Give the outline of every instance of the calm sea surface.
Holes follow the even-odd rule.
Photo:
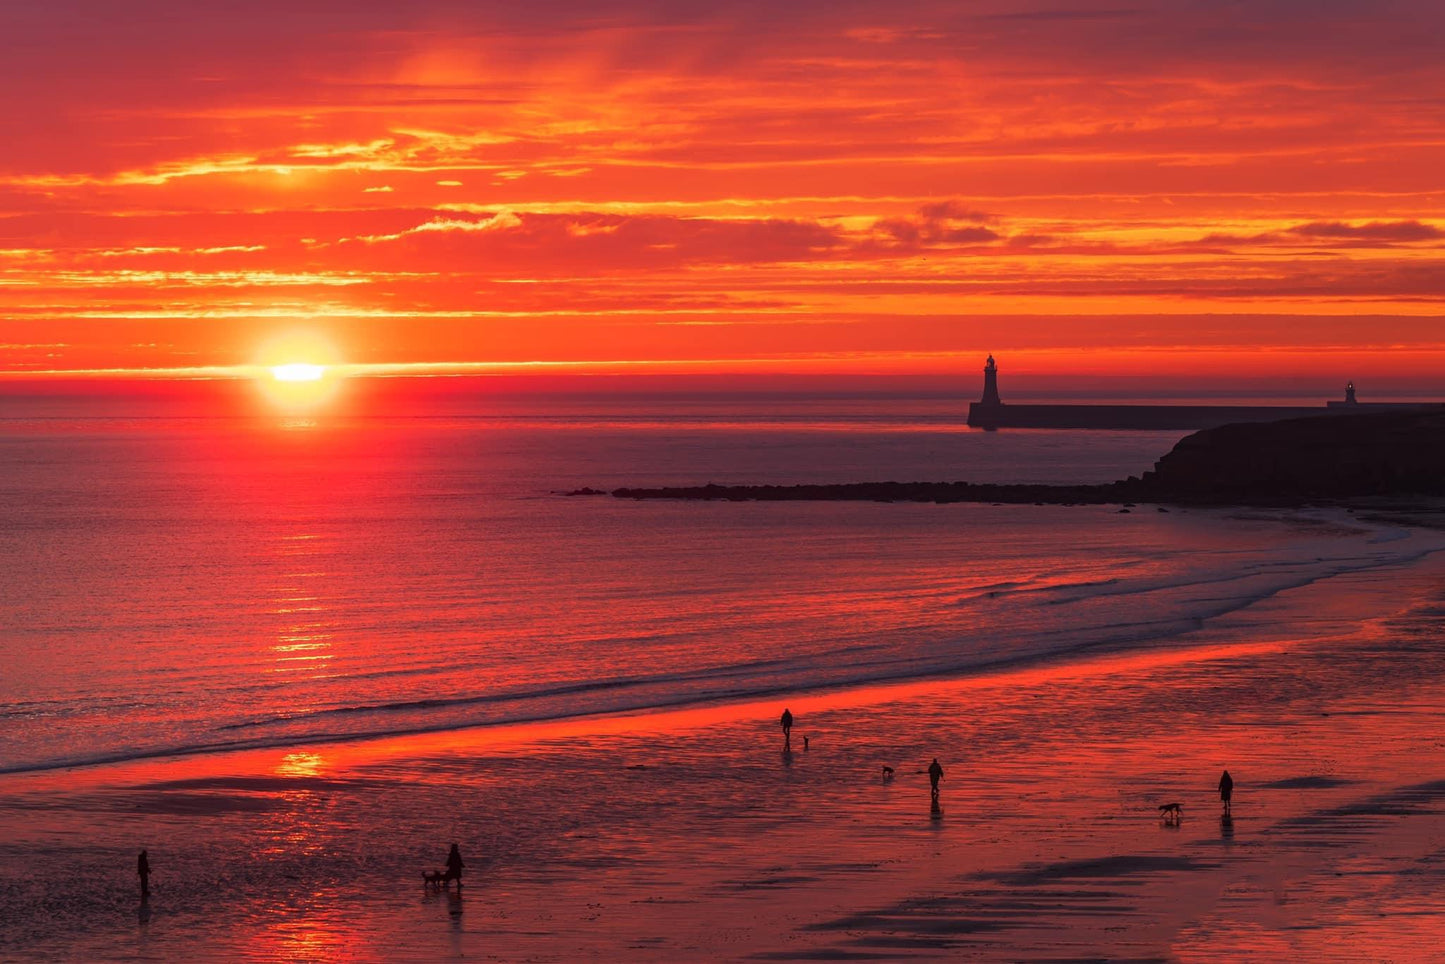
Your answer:
[[[480,395],[458,390],[391,414],[288,417],[244,411],[199,418],[184,397],[3,397],[0,415],[0,773],[90,762],[649,708],[944,673],[1103,646],[1157,645],[1213,616],[1325,575],[1419,555],[1417,541],[1324,517],[1246,518],[1225,513],[985,505],[636,503],[559,494],[584,485],[935,480],[1097,483],[1146,470],[1180,433],[976,432],[962,426],[963,400],[901,397]]]

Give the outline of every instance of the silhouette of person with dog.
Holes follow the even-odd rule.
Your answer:
[[[1226,817],[1232,815],[1231,806],[1231,801],[1234,782],[1226,768],[1221,777],[1219,783],[1219,792],[1223,807],[1223,812]]]
[[[936,758],[934,758],[927,771],[930,781],[932,798],[937,799],[939,792],[939,783],[944,773],[943,769]]]
[[[455,880],[460,888],[461,884],[462,871],[464,866],[457,843],[452,843],[446,862],[443,883]]]
[[[789,709],[785,708],[780,719],[780,724],[783,730],[785,741],[785,749],[790,749],[791,745],[790,738],[790,733],[794,722],[794,718]]]
[[[148,852],[143,848],[138,855],[137,864],[137,871],[140,885],[142,900],[148,898],[149,891],[148,880],[150,873],[150,868],[148,860]]]

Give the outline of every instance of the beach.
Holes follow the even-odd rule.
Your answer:
[[[1435,896],[1445,873],[1445,652],[1438,643],[1445,612],[1441,559],[1344,574],[1276,594],[1163,645],[1094,653],[971,675],[648,712],[156,760],[0,777],[0,862],[9,957],[105,958],[638,960],[975,958],[1004,960],[1419,959],[1430,955],[1445,927]],[[437,894],[421,882],[456,840],[467,863],[464,889]],[[1236,779],[1233,826],[1221,826],[1215,782],[1226,767]],[[154,871],[149,905],[139,905],[133,867],[138,848],[147,846]],[[945,767],[939,813],[931,813],[924,769],[935,755]],[[777,716],[785,702],[797,717],[791,754],[783,754]],[[1164,825],[1156,807],[1181,802],[1180,825]]]

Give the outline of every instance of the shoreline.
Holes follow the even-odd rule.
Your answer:
[[[144,782],[172,769],[222,772],[268,770],[278,757],[324,752],[352,766],[465,747],[484,747],[490,753],[524,752],[531,745],[565,739],[706,728],[766,718],[782,700],[804,712],[854,710],[944,692],[955,694],[1000,686],[1017,679],[1075,681],[1122,670],[1157,668],[1277,651],[1278,643],[1206,643],[1170,649],[1168,637],[1155,645],[1128,649],[1089,648],[986,665],[976,671],[958,671],[837,686],[826,685],[737,698],[641,708],[635,710],[436,728],[396,733],[341,735],[266,745],[200,749],[0,772],[0,800],[13,788],[6,784],[37,783],[19,792],[46,792],[51,779],[73,788],[78,781],[98,786],[115,785],[113,774],[136,771],[120,780]]]
[[[1432,778],[1445,777],[1445,753],[1435,736],[1445,714],[1445,655],[1438,648],[1441,556],[1404,566],[1358,572],[1278,594],[1193,634],[1193,643],[982,676],[787,699],[813,749],[779,758],[775,699],[691,710],[307,747],[246,751],[0,779],[0,863],[26,906],[82,915],[57,943],[21,944],[17,955],[168,956],[185,947],[201,958],[502,956],[558,960],[599,954],[647,959],[810,959],[855,956],[1126,956],[1199,958],[1211,947],[1310,950],[1296,923],[1333,898],[1391,907],[1408,897],[1372,891],[1379,869],[1438,851],[1414,852],[1402,828],[1441,842]],[[439,859],[434,843],[459,838],[473,873],[463,897],[425,895],[410,871]],[[138,926],[123,860],[148,833],[155,870],[151,920]],[[94,887],[62,897],[20,870],[38,853],[93,880]],[[1225,839],[1211,816],[1210,783],[1226,765],[1239,781],[1234,829]],[[932,754],[945,760],[942,814],[930,815],[921,768]],[[1163,828],[1152,810],[1167,797],[1185,802],[1183,828]],[[224,905],[198,906],[185,895],[217,888],[232,895]],[[877,779],[880,761],[899,767],[893,782]]]

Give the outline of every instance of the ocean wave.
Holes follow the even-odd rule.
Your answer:
[[[1286,591],[1361,569],[1407,564],[1445,546],[1437,535],[1357,520],[1338,512],[1273,514],[1259,521],[1285,524],[1259,545],[1245,549],[1214,535],[1176,547],[1157,539],[1100,556],[1072,551],[1057,566],[1042,552],[991,572],[987,555],[975,571],[966,558],[921,582],[907,578],[866,585],[866,592],[829,597],[828,606],[843,614],[850,603],[876,607],[891,594],[913,596],[905,617],[849,629],[844,618],[795,656],[783,642],[790,634],[811,632],[810,611],[779,609],[759,634],[771,633],[783,648],[729,659],[724,651],[700,645],[693,660],[654,671],[637,659],[601,676],[540,681],[501,688],[467,687],[466,680],[480,678],[497,654],[458,649],[450,658],[348,666],[331,690],[314,694],[320,705],[299,712],[272,698],[279,685],[260,674],[234,674],[206,692],[226,695],[228,710],[208,716],[197,711],[192,730],[137,746],[147,729],[109,727],[107,738],[132,740],[127,746],[88,742],[89,753],[26,744],[17,724],[43,728],[47,714],[91,713],[99,724],[141,705],[132,697],[110,705],[33,699],[0,705],[0,716],[19,737],[0,741],[0,773],[16,773],[234,750],[260,749],[654,710],[926,678],[983,673],[1023,664],[1069,659],[1093,651],[1161,644]],[[597,626],[595,645],[645,653],[654,646],[676,650],[709,625],[718,633],[735,624],[708,610],[711,623],[675,624],[651,609],[640,609],[644,625]],[[1203,532],[1230,515],[1198,513],[1186,532]],[[1109,538],[1127,538],[1136,528],[1117,528],[1109,517]],[[728,618],[752,598],[728,596]],[[397,686],[385,680],[409,676],[419,679]],[[1169,515],[1153,526],[1185,524]],[[359,700],[342,686],[376,697]],[[658,602],[659,613],[673,604],[670,596]],[[427,687],[450,689],[432,696]]]
[[[1037,627],[1028,635],[999,640],[992,646],[959,646],[956,638],[897,646],[864,637],[830,651],[825,661],[811,655],[723,663],[684,672],[625,675],[446,697],[360,703],[224,723],[211,730],[213,738],[58,757],[0,766],[0,775],[230,751],[265,749],[431,733],[483,726],[502,726],[655,711],[792,694],[980,673],[1078,657],[1085,653],[1158,645],[1284,592],[1350,572],[1411,563],[1441,549],[1432,539],[1407,547],[1394,542],[1394,551],[1341,555],[1333,559],[1307,557],[1266,560],[1229,572],[1183,572],[1175,579],[1114,578],[1077,580],[1047,588],[1075,591],[1077,604],[1096,604],[1111,596],[1129,600],[1106,611],[1111,617],[1086,626]],[[1139,600],[1167,593],[1185,594],[1152,612],[1139,609]],[[1235,591],[1201,596],[1196,589],[1231,585]]]

